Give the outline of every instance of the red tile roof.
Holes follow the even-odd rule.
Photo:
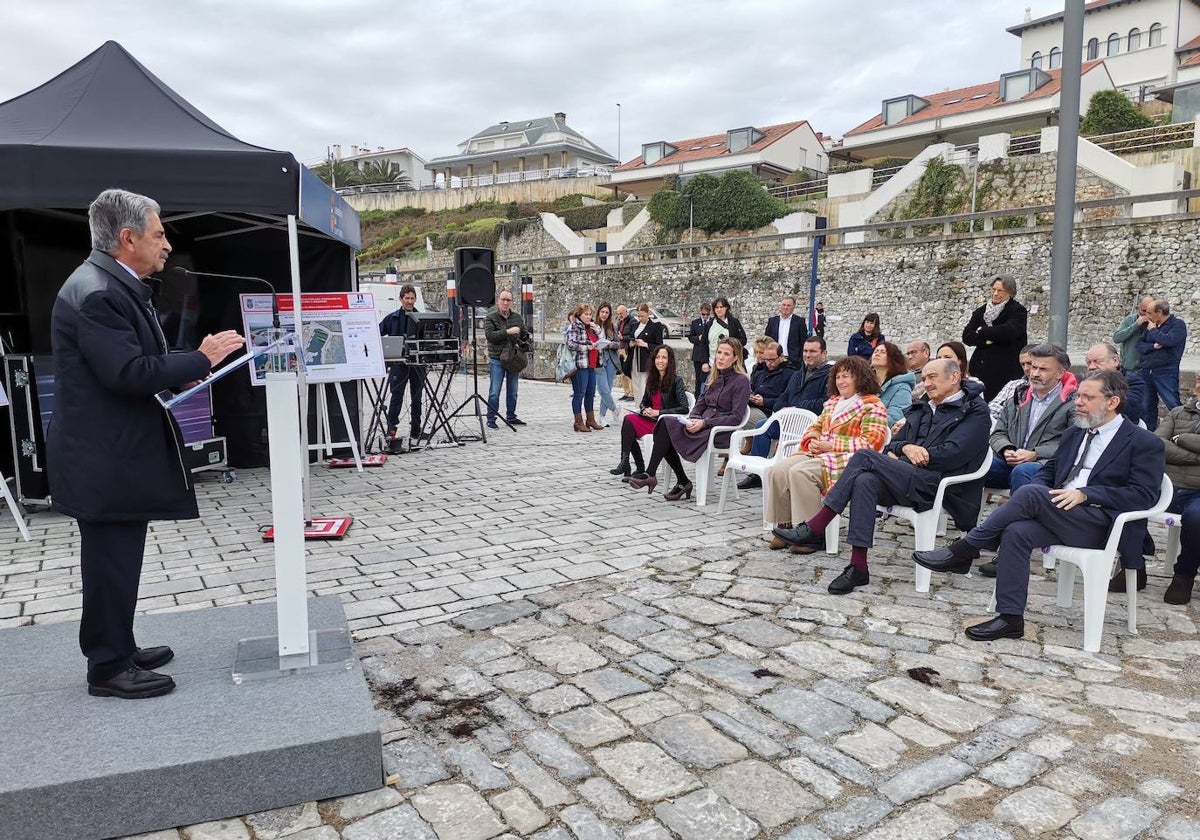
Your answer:
[[[1200,36],[1197,36],[1176,50],[1177,53],[1182,53],[1200,49]]]
[[[1200,65],[1200,53],[1197,53],[1189,57],[1179,64],[1180,68]]]
[[[1007,103],[1001,99],[1000,79],[988,83],[920,96],[930,103],[918,112],[890,125],[884,124],[882,112],[844,133],[846,137],[895,126],[913,124],[953,115],[977,111]],[[1054,95],[1061,91],[1061,67],[1047,72],[1051,79],[1036,90],[1027,94],[1018,101],[1027,101]],[[1102,59],[1082,63],[1081,74],[1085,74],[1097,66],[1103,64]]]
[[[727,133],[682,140],[671,140],[665,142],[679,150],[663,158],[652,166],[681,163],[714,158],[729,154],[727,143]],[[755,128],[765,136],[761,139],[736,154],[752,153],[765,148],[808,122],[803,120],[777,125]],[[643,157],[640,156],[614,169],[618,172],[629,171],[644,167]]]

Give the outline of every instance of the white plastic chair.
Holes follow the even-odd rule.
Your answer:
[[[642,450],[644,462],[648,463],[653,446],[653,433],[641,436],[638,440],[638,444]],[[688,414],[690,414],[695,405],[696,399],[695,395],[690,391],[685,394],[688,407]],[[659,471],[662,472],[667,468],[665,462],[660,464]]]
[[[731,453],[729,447],[718,447],[715,443],[717,435],[726,432],[734,432],[742,428],[748,420],[750,413],[750,409],[747,405],[737,425],[723,426],[714,426],[710,428],[709,440],[707,448],[696,463],[695,472],[696,498],[698,506],[705,506],[707,499],[707,495],[715,461],[718,455]],[[736,483],[734,489],[734,497],[737,498]]]
[[[740,430],[733,433],[729,449],[730,453],[721,487],[718,513],[723,513],[729,485],[736,482],[738,474],[753,474],[764,480],[769,468],[790,455],[809,426],[817,420],[817,416],[805,409],[788,407],[773,413],[763,425],[754,429]],[[770,425],[775,422],[779,424],[778,446],[774,454],[767,457],[741,454],[742,443],[767,433]],[[764,530],[772,526],[766,519],[766,495],[769,489],[764,486],[763,497],[763,520]]]
[[[825,530],[826,548],[827,554],[833,555],[838,553],[840,542],[840,535],[841,519],[840,515],[835,515]],[[892,434],[890,424],[887,428],[883,445],[880,449],[885,448],[891,442]]]
[[[1147,520],[1164,512],[1173,497],[1173,487],[1169,477],[1163,476],[1159,500],[1148,510],[1121,513],[1114,519],[1105,547],[1098,549],[1092,549],[1054,545],[1043,547],[1043,563],[1048,569],[1058,560],[1058,576],[1057,605],[1067,607],[1072,604],[1076,566],[1081,571],[1083,579],[1084,620],[1083,647],[1084,652],[1096,653],[1100,650],[1109,581],[1119,562],[1117,552],[1124,526],[1130,521]],[[1137,588],[1137,571],[1126,568],[1127,624],[1130,634],[1136,634]],[[996,607],[994,589],[990,608]]]
[[[1182,515],[1168,512],[1153,513],[1148,517],[1149,521],[1164,525],[1167,530],[1167,538],[1163,560],[1166,577],[1173,577],[1174,573],[1173,568],[1180,553],[1180,544],[1182,521]]]

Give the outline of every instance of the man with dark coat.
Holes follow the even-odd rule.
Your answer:
[[[698,399],[702,392],[706,377],[702,368],[708,363],[709,349],[704,339],[711,316],[711,307],[709,303],[705,302],[700,305],[700,315],[691,322],[687,338],[692,345],[691,356],[694,372],[694,395]]]
[[[784,366],[784,358],[781,346],[772,340],[764,349],[757,364],[751,373],[750,380],[751,392],[749,397],[750,415],[746,427],[753,428],[766,418],[768,413],[773,411],[775,403],[783,394],[791,380],[792,372]]]
[[[832,365],[828,361],[826,341],[818,336],[811,336],[805,340],[802,353],[803,367],[792,374],[784,391],[770,406],[771,414],[785,407],[805,408],[817,416],[821,413],[824,403],[828,399],[827,378]],[[751,451],[752,455],[764,457],[769,456],[772,441],[778,440],[780,426],[776,423],[771,425],[766,434],[755,436]],[[747,487],[762,486],[751,481]],[[764,423],[772,423],[768,416]]]
[[[47,440],[49,480],[54,508],[78,521],[82,584],[81,649],[88,661],[88,694],[133,699],[162,695],[174,689],[172,677],[152,671],[174,658],[170,647],[138,648],[134,640],[133,623],[148,520],[198,518],[198,510],[190,475],[182,459],[182,434],[172,415],[161,406],[155,395],[205,378],[215,364],[246,343],[235,330],[206,336],[197,351],[170,354],[152,304],[148,275],[163,268],[171,249],[154,200],[122,190],[106,190],[89,206],[92,252],[62,285],[51,314],[51,338],[56,370],[56,402]]]
[[[855,452],[818,512],[806,522],[789,529],[776,528],[773,535],[810,553],[825,546],[825,527],[848,506],[850,510],[846,539],[851,547],[850,564],[827,586],[830,594],[846,594],[870,582],[866,553],[873,543],[877,506],[904,504],[922,512],[931,509],[942,478],[973,472],[988,452],[989,412],[976,382],[962,382],[960,366],[953,360],[933,359],[923,370],[922,379],[926,387],[926,396],[905,410],[905,424],[882,452],[866,449]],[[982,480],[953,485],[943,497],[943,505],[959,528],[976,524],[982,500]]]
[[[421,438],[422,414],[422,398],[426,375],[426,366],[397,362],[388,367],[388,382],[390,390],[390,399],[386,415],[388,439],[394,437],[402,409],[406,389],[411,395],[410,438],[415,445]],[[415,311],[416,291],[412,285],[405,285],[400,290],[401,307],[388,315],[380,322],[380,334],[388,336],[405,336],[416,339],[416,320],[409,316]]]
[[[1137,342],[1136,347],[1141,356],[1139,370],[1145,381],[1145,399],[1142,418],[1149,430],[1154,431],[1158,424],[1158,405],[1160,396],[1169,411],[1181,405],[1179,390],[1180,364],[1187,340],[1187,324],[1172,313],[1169,302],[1161,295],[1152,295],[1149,311],[1149,323],[1141,338]]]
[[[1165,461],[1163,440],[1131,423],[1118,412],[1127,394],[1125,378],[1113,370],[1087,374],[1075,394],[1076,424],[1064,434],[1054,458],[1046,462],[1030,483],[1019,489],[984,522],[945,548],[913,553],[915,562],[934,571],[966,574],[982,549],[997,549],[996,618],[967,628],[964,635],[976,641],[1023,637],[1029,578],[1029,559],[1034,548],[1058,543],[1081,548],[1100,548],[1107,542],[1113,521],[1120,513],[1148,509],[1160,496]],[[1127,523],[1120,538],[1119,549],[1123,563],[1140,562],[1143,576],[1147,533],[1145,520]]]
[[[783,298],[778,315],[769,318],[765,330],[765,335],[779,343],[782,347],[787,366],[796,371],[802,366],[802,348],[808,333],[802,317],[795,315],[795,297],[788,296]]]
[[[1136,425],[1141,419],[1145,404],[1145,383],[1140,373],[1125,368],[1122,363],[1119,349],[1113,343],[1101,342],[1089,348],[1085,356],[1085,365],[1088,372],[1103,371],[1117,371],[1125,377],[1128,388],[1128,394],[1120,411],[1130,422]]]

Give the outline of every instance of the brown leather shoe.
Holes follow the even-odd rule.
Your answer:
[[[1122,593],[1126,592],[1126,582],[1125,569],[1122,568],[1111,578],[1108,587],[1108,592],[1113,593]],[[1147,585],[1147,571],[1143,568],[1137,571],[1137,583],[1136,588],[1139,592],[1145,589]]]
[[[718,477],[722,477],[725,473],[727,467],[728,461],[728,456],[722,454],[722,461],[721,465],[718,470],[717,475]]]
[[[1174,576],[1164,595],[1164,602],[1168,604],[1179,605],[1184,605],[1190,602],[1192,598],[1192,592],[1195,580],[1175,575]]]
[[[753,443],[751,439],[747,438],[742,441],[740,447],[740,453],[744,456],[750,455]]]
[[[576,414],[574,417],[574,424],[573,428],[575,432],[589,432],[592,430],[587,427],[582,414]]]
[[[600,425],[596,420],[594,411],[590,411],[586,413],[586,418],[585,425],[592,430],[603,430],[604,426]]]

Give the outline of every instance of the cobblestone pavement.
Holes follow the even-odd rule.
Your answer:
[[[697,840],[762,837],[788,840],[1073,837],[1089,840],[1200,838],[1200,677],[1191,663],[1200,653],[1194,609],[1164,606],[1161,566],[1155,563],[1139,605],[1139,636],[1126,633],[1123,596],[1110,599],[1101,654],[1081,653],[1081,610],[1054,606],[1054,574],[1035,570],[1025,639],[975,644],[960,630],[986,614],[990,580],[936,575],[930,596],[912,590],[911,533],[905,525],[883,524],[872,558],[872,584],[846,597],[829,596],[824,587],[847,561],[821,554],[806,559],[768,550],[759,525],[759,491],[747,492],[725,512],[633,493],[607,474],[617,448],[616,429],[583,436],[570,432],[566,388],[523,382],[521,412],[531,425],[515,434],[502,428],[490,444],[406,455],[371,473],[314,472],[317,513],[351,512],[358,520],[343,542],[310,546],[310,590],[341,596],[355,628],[357,650],[379,708],[388,785],[366,794],[146,835],[157,840],[367,840],[380,839]],[[204,522],[154,525],[142,591],[145,610],[184,609],[270,599],[270,554],[254,530],[264,520],[266,471],[247,471],[235,485],[203,484]],[[32,519],[35,542],[0,548],[0,622],[6,625],[74,619],[79,614],[73,526],[66,519],[40,513]]]

